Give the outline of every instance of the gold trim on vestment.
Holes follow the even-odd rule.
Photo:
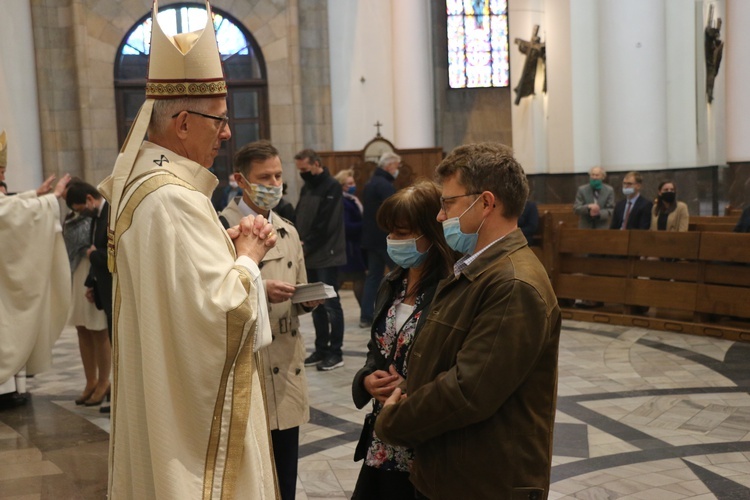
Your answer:
[[[114,231],[108,230],[114,241],[107,244],[111,247],[113,259],[116,255],[115,250],[121,237],[131,226],[135,211],[147,196],[158,189],[167,185],[179,185],[195,191],[196,189],[169,172],[148,172],[155,174],[152,178],[148,179],[138,186],[132,196],[128,199],[122,212],[117,216]],[[118,326],[122,300],[120,290],[119,279],[115,271],[112,278],[116,284],[114,291],[112,345],[113,353],[113,382],[111,411],[112,417],[111,442],[110,447],[114,450],[115,440],[115,427],[117,406],[119,353],[119,338]],[[113,471],[114,460],[112,452],[109,456],[109,470]],[[113,487],[111,482],[114,474],[110,474],[109,492]],[[164,178],[165,173],[171,178]]]
[[[118,324],[122,302],[121,298],[119,280],[116,276],[113,276],[113,280],[116,284],[114,288],[112,328],[111,336],[112,340],[112,350],[113,378],[111,392],[111,402],[110,406],[111,418],[110,441],[110,452],[108,458],[108,470],[110,471],[108,485],[108,497],[111,497],[112,490],[113,486],[114,456],[113,450],[115,445],[116,429],[116,419],[114,418],[117,410],[116,404],[118,391],[118,373],[119,359]]]
[[[193,191],[197,191],[197,189],[188,183],[179,178],[170,172],[165,170],[161,171],[150,171],[134,180],[123,191],[123,196],[135,181],[148,174],[153,174],[153,176],[145,181],[136,188],[135,191],[127,201],[125,207],[116,218],[115,229],[113,233],[113,242],[108,244],[111,248],[113,259],[116,258],[119,242],[124,233],[129,229],[132,223],[134,212],[145,198],[150,194],[162,187],[169,185],[177,185]],[[115,266],[113,274],[116,274],[116,264]],[[131,205],[135,202],[135,206]]]
[[[234,368],[235,387],[237,386],[238,366],[241,362],[243,349],[242,342],[245,325],[250,315],[250,306],[246,299],[236,309],[227,312],[227,353],[216,399],[205,460],[203,487],[203,500],[209,500],[213,498],[213,490],[216,473],[216,465],[219,453],[224,407],[229,376]],[[238,467],[241,462],[244,445],[244,432],[246,428],[249,412],[251,391],[249,384],[252,380],[247,376],[245,384],[249,386],[243,396],[244,400],[244,423],[242,439],[239,443],[239,456],[235,457],[236,452],[232,449],[238,445],[234,442],[230,442],[233,436],[233,428],[235,424],[235,408],[239,403],[237,393],[233,392],[229,437],[227,441],[227,454],[222,482],[222,499],[225,494],[225,488],[230,488],[232,492],[236,486],[236,469],[229,484],[225,484],[227,475],[232,473],[229,467]],[[244,268],[236,266],[233,268],[240,274],[240,280],[248,295],[250,290],[251,279]],[[242,414],[238,414],[238,418],[242,419]]]

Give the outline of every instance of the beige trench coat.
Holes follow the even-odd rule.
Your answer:
[[[269,314],[273,337],[272,344],[262,350],[269,425],[272,430],[283,430],[299,426],[309,420],[308,390],[304,367],[305,351],[304,343],[300,333],[298,315],[306,312],[302,306],[286,301],[282,303],[269,304]],[[294,284],[307,283],[307,278],[303,252],[298,234],[293,225],[275,213],[270,219],[278,235],[276,246],[267,253],[259,266],[263,280],[274,279]],[[230,202],[221,214],[231,226],[237,225],[243,216],[238,206],[239,197]]]

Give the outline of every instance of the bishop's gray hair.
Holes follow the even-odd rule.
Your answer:
[[[184,110],[189,110],[201,112],[208,112],[211,100],[204,98],[187,97],[176,99],[159,99],[155,100],[152,114],[148,129],[148,135],[161,135],[165,133],[174,115]]]

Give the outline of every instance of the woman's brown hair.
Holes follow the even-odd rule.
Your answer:
[[[389,233],[395,230],[406,230],[419,235],[424,235],[431,243],[425,263],[425,271],[415,289],[419,292],[422,288],[422,281],[429,276],[432,272],[436,272],[441,277],[447,276],[452,271],[457,255],[448,245],[445,240],[441,224],[436,218],[441,208],[440,201],[441,192],[437,185],[430,181],[419,181],[413,185],[399,191],[385,200],[378,211],[376,217],[377,222],[381,229]]]

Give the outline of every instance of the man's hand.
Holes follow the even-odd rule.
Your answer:
[[[65,174],[57,183],[54,190],[54,194],[58,199],[62,197],[72,177],[68,174]],[[54,179],[54,175],[53,175],[47,180]]]
[[[400,388],[396,388],[390,396],[383,403],[384,407],[388,406],[393,405],[407,397],[406,395],[402,395]]]
[[[46,179],[36,191],[37,196],[41,196],[46,194],[50,192],[52,188],[51,187],[56,177],[53,173]]]
[[[93,288],[87,288],[85,294],[85,296],[89,303],[94,303],[95,301],[93,293],[94,294]]]
[[[320,305],[322,305],[325,301],[325,299],[318,299],[320,300],[315,300],[303,302],[301,304],[307,309],[313,309]]]
[[[394,375],[382,370],[377,370],[366,376],[363,381],[364,387],[370,395],[383,404],[394,390],[398,390],[397,387],[400,383],[398,375]]]
[[[250,216],[245,217],[241,220],[239,225],[227,230],[230,237],[233,241],[238,255],[246,255],[259,265],[267,251],[275,245],[277,236],[271,224],[262,216],[259,215],[254,217]]]
[[[591,217],[595,217],[600,215],[600,208],[598,204],[596,203],[592,203],[588,205],[589,210],[589,214]]]
[[[290,299],[294,293],[295,289],[295,285],[279,280],[265,280],[266,295],[270,303],[280,303]]]
[[[96,246],[92,244],[86,251],[86,255],[88,259],[92,253],[96,250]]]

